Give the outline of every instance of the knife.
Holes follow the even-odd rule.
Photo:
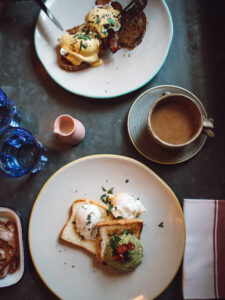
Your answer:
[[[62,31],[64,31],[62,26],[61,25],[50,10],[49,9],[42,0],[35,0],[35,1],[46,14],[50,19],[57,27],[59,29]]]

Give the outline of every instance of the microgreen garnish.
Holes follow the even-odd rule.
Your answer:
[[[101,33],[105,35],[107,35],[108,31],[109,30],[104,29],[106,30],[102,30],[101,28]]]
[[[113,190],[114,188],[113,187],[106,192],[109,194],[113,194]]]
[[[89,35],[90,31],[90,28],[89,25],[86,31],[86,35]]]
[[[81,51],[82,47],[86,49],[88,46],[88,44],[84,43],[83,42],[81,39],[79,51]]]
[[[111,202],[108,195],[107,194],[103,194],[100,198],[103,203],[107,204],[111,204]]]
[[[87,215],[87,220],[86,225],[91,224],[91,216],[92,212]]]
[[[115,21],[112,19],[108,19],[109,24],[115,25]]]
[[[107,216],[109,216],[110,213],[113,207],[113,205],[111,203],[108,209],[106,209]]]
[[[121,216],[117,216],[116,219],[119,220],[124,218]]]
[[[164,227],[164,223],[162,221],[159,225],[158,223],[158,227],[164,228],[162,227]]]
[[[127,235],[130,234],[129,230],[123,230],[122,233],[123,234]]]
[[[107,192],[102,195],[101,196],[100,198],[102,202],[106,204],[110,204],[111,206],[111,200],[110,202],[109,194],[113,194],[113,187],[107,191],[107,190],[106,188],[102,186],[102,188],[103,192]]]
[[[107,29],[109,28],[109,24],[104,24],[104,28]]]
[[[96,24],[99,24],[101,20],[100,19],[99,15],[96,15]]]
[[[112,249],[115,249],[118,245],[121,239],[119,236],[115,235],[113,235],[108,244]]]
[[[75,34],[74,37],[77,37],[84,40],[91,40],[91,37],[87,35],[79,33],[80,34]]]

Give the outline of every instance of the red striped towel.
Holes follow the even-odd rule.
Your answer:
[[[225,298],[225,200],[185,199],[183,208],[186,225],[186,244],[183,265],[183,293],[184,299],[220,299]]]

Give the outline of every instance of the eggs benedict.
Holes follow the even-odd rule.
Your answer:
[[[114,7],[109,4],[107,4],[103,6],[96,6],[86,15],[85,19],[85,23],[89,26],[91,30],[97,32],[102,39],[108,37],[110,30],[117,31],[119,31],[121,26],[119,20],[118,16],[120,12],[119,10],[112,8]]]
[[[92,33],[94,32],[89,32],[85,31],[85,26],[80,26],[76,34],[72,35],[67,33],[63,35],[60,41],[60,54],[63,56],[70,62],[74,65],[79,65],[83,62],[87,62],[89,64],[93,66],[101,65],[101,60],[98,55],[99,51],[99,43],[100,45],[99,39]]]
[[[85,23],[70,30],[59,39],[59,57],[58,61],[61,68],[71,71],[76,71],[91,66],[95,67],[102,65],[102,59],[100,58],[104,53],[106,48],[109,47],[114,54],[119,48],[119,38],[117,33],[120,29],[120,18],[118,17],[120,10],[114,8],[109,1],[109,3],[104,5],[97,5],[85,16]],[[117,8],[121,8],[117,4]]]

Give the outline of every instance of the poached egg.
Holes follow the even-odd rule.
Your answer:
[[[86,15],[85,20],[86,25],[89,26],[92,31],[96,31],[99,35],[102,39],[106,38],[109,34],[109,29],[113,29],[115,31],[119,31],[120,27],[121,27],[118,16],[121,12],[115,9],[109,4],[106,5],[102,6],[103,7],[96,6]]]
[[[86,239],[92,239],[96,238],[96,230],[95,226],[101,219],[101,213],[99,209],[96,205],[90,204],[83,204],[78,210],[76,216],[76,228],[79,233]]]
[[[92,66],[97,66],[102,64],[102,60],[98,57],[100,42],[95,33],[89,30],[85,25],[81,25],[75,35],[67,33],[62,36],[60,40],[60,54],[62,55],[69,61],[74,65],[79,65],[83,62],[87,62]]]
[[[110,197],[111,204],[113,205],[111,212],[114,216],[116,218],[120,217],[128,219],[135,218],[140,215],[146,212],[146,210],[142,204],[140,200],[135,200],[132,196],[127,193],[119,193],[115,195]]]
[[[79,26],[78,30],[75,34],[71,34],[67,33],[63,35],[59,41],[60,45],[60,53],[66,59],[74,65],[80,65],[83,61],[93,66],[99,66],[102,64],[102,60],[99,56],[100,39],[104,39],[108,37],[110,28],[117,32],[121,26],[119,21],[118,16],[120,12],[112,7],[110,4],[107,4],[102,7],[96,6],[86,15],[85,20],[85,24]]]

